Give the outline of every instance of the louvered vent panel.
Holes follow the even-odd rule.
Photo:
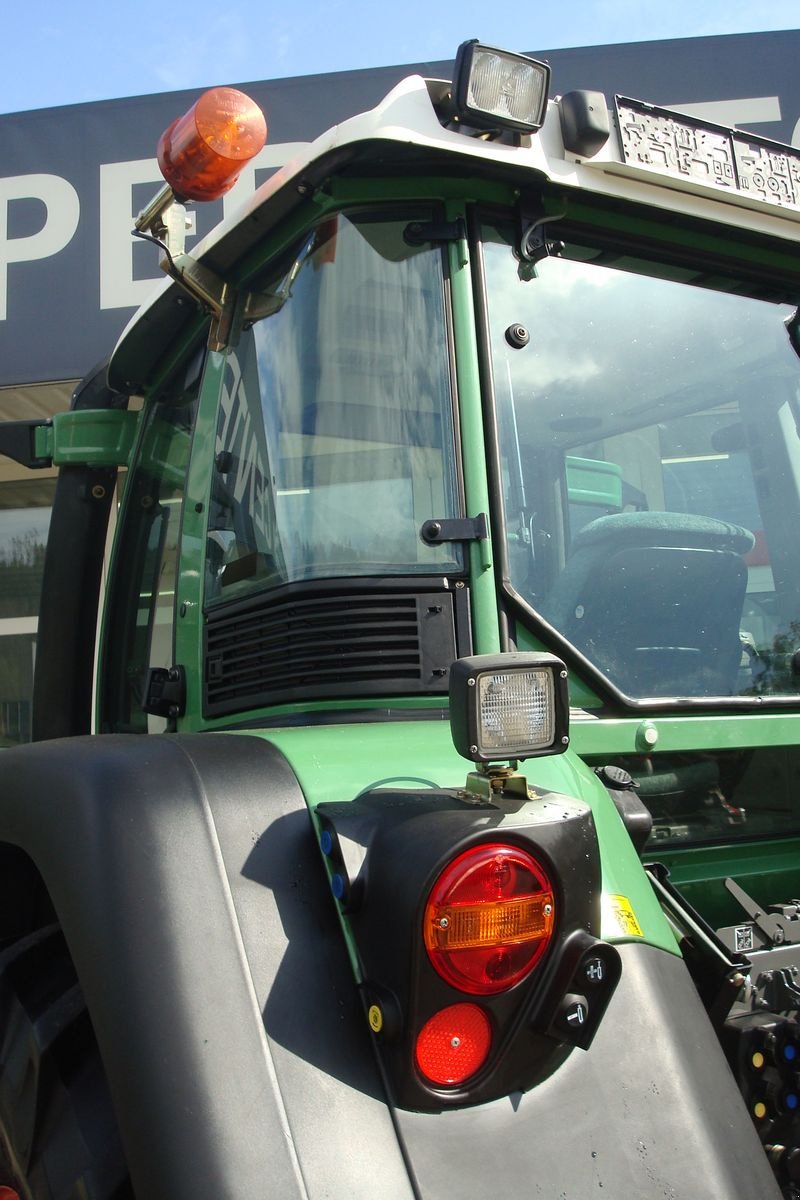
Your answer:
[[[205,715],[213,716],[298,699],[339,697],[343,698],[447,692],[450,662],[456,657],[452,597],[449,592],[373,591],[332,588],[322,592],[298,584],[255,601],[209,614],[206,629]]]

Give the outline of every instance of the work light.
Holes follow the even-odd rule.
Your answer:
[[[553,655],[531,652],[481,656],[459,659],[452,665],[450,675],[450,718],[453,741],[459,753],[470,761],[487,763],[510,759],[515,760],[563,752],[568,743],[568,712],[567,674],[563,663]]]
[[[456,114],[463,122],[479,129],[501,130],[506,129],[522,132],[535,132],[543,125],[547,103],[550,69],[548,65],[529,57],[488,46],[473,40],[462,43],[457,53],[453,86],[453,98]]]

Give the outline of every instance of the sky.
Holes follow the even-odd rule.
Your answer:
[[[310,74],[452,59],[460,42],[472,38],[513,50],[524,51],[795,28],[799,25],[792,0],[673,0],[655,5],[651,0],[574,0],[569,4],[536,3],[502,4],[478,0],[433,4],[428,0],[402,0],[394,5],[376,0],[263,0],[246,5],[239,0],[186,0],[172,4],[157,0],[28,0],[4,26],[0,55],[0,113],[184,89]]]

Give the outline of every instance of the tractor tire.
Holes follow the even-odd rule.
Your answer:
[[[0,1197],[4,1186],[17,1192],[21,1200],[134,1200],[110,1097],[94,1033],[64,937],[57,923],[20,937],[0,952]]]

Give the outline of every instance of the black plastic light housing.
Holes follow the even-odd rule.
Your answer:
[[[526,56],[490,46],[471,40],[461,44],[457,52],[452,91],[456,116],[466,124],[481,130],[509,130],[526,133],[536,132],[543,124],[547,105],[550,71],[547,64]]]
[[[524,759],[564,752],[568,744],[569,706],[566,668],[561,659],[546,653],[518,652],[462,658],[453,663],[450,672],[450,721],[453,740],[458,753],[471,761],[484,763]]]
[[[621,967],[617,949],[599,941],[602,891],[599,846],[592,811],[585,802],[558,793],[539,791],[509,807],[492,801],[464,801],[462,789],[376,788],[350,801],[326,802],[317,806],[321,849],[329,867],[332,890],[354,941],[362,978],[361,992],[367,1022],[375,1041],[392,1103],[401,1108],[425,1112],[481,1103],[528,1089],[550,1075],[574,1048],[588,1048],[619,979]],[[432,891],[444,873],[467,854],[495,845],[532,856],[551,884],[556,915],[543,955],[520,980],[496,991],[468,990],[436,967],[426,945],[425,931]],[[491,1037],[488,1055],[472,1076],[444,1081],[428,1075],[417,1055],[419,1037],[431,1019],[463,1004],[481,1009],[489,1021]]]

